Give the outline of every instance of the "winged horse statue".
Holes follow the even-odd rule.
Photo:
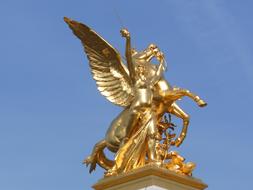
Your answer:
[[[87,166],[90,165],[90,172],[94,171],[97,164],[111,174],[129,171],[137,167],[144,165],[149,162],[154,162],[159,164],[159,161],[164,160],[166,156],[160,153],[158,146],[162,136],[159,132],[159,127],[163,124],[163,116],[169,113],[181,119],[183,123],[181,133],[174,138],[170,140],[170,146],[180,146],[184,140],[186,136],[189,123],[189,115],[180,108],[176,101],[186,96],[196,102],[198,106],[203,107],[207,105],[200,97],[185,89],[171,87],[169,83],[165,79],[163,75],[166,69],[165,59],[163,54],[156,45],[151,44],[144,50],[139,52],[131,47],[131,39],[130,34],[127,29],[122,29],[121,34],[126,40],[126,53],[125,51],[126,64],[120,54],[116,49],[93,30],[84,24],[64,17],[64,21],[67,23],[74,34],[81,42],[88,59],[93,78],[96,82],[98,90],[108,100],[114,104],[122,107],[123,109],[119,115],[111,122],[104,139],[96,143],[91,154],[83,161]],[[105,147],[116,154],[115,159],[111,160],[107,158],[104,152]],[[159,64],[155,64],[151,62],[153,58],[158,60]],[[171,153],[168,159],[174,158],[176,153]]]

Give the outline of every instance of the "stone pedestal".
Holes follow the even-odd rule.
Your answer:
[[[159,168],[154,165],[147,165],[147,166],[134,170],[134,171],[118,175],[119,176],[106,177],[98,181],[93,187],[96,190],[202,190],[208,186],[200,180],[195,178],[178,174],[175,173],[163,168]]]

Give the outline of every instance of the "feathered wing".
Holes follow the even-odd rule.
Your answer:
[[[73,20],[64,17],[65,22],[69,25],[73,32],[81,41],[83,45],[89,61],[90,68],[97,85],[99,91],[111,102],[117,105],[122,106],[129,106],[133,98],[133,91],[130,78],[128,74],[128,70],[121,61],[120,54],[107,42],[94,31],[87,26],[83,24]]]

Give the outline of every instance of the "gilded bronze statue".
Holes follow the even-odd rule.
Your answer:
[[[166,63],[164,55],[156,45],[151,44],[144,50],[139,52],[131,47],[131,37],[128,29],[121,29],[121,36],[126,39],[126,51],[125,49],[126,65],[122,60],[119,52],[89,27],[83,24],[65,17],[64,19],[74,33],[81,41],[88,58],[93,77],[101,94],[105,96],[110,102],[123,107],[123,111],[114,119],[108,129],[104,139],[100,141],[95,145],[91,154],[84,161],[85,165],[90,165],[90,173],[94,170],[97,164],[106,170],[106,176],[116,175],[123,172],[127,172],[143,166],[147,164],[154,164],[159,167],[163,167],[181,174],[190,175],[195,166],[193,163],[184,163],[184,158],[174,151],[167,151],[172,146],[180,146],[186,136],[189,123],[189,116],[175,102],[186,95],[193,100],[202,108],[207,104],[198,96],[185,89],[177,88],[172,88],[162,75],[166,70]],[[166,114],[171,114],[183,120],[183,126],[180,134],[177,136],[168,132],[173,126],[172,122],[166,119]],[[115,153],[115,159],[111,160],[107,158],[103,151],[107,147],[111,152]],[[156,58],[159,64],[153,64],[151,61]]]

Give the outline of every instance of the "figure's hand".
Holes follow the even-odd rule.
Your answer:
[[[156,56],[157,60],[160,62],[160,66],[158,67],[160,67],[164,70],[162,71],[166,71],[167,67],[166,62],[164,56],[164,54],[160,51],[158,51],[155,56]]]
[[[120,34],[121,32],[122,37],[129,38],[130,36],[130,35],[129,31],[125,28],[124,28],[120,30]]]
[[[160,61],[164,60],[164,54],[160,51],[159,50],[156,54],[157,59]]]

